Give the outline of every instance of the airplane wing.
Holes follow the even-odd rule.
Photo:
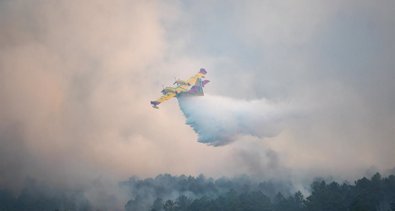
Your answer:
[[[158,106],[156,106],[163,102],[168,100],[176,96],[176,93],[172,92],[170,92],[165,95],[161,96],[158,100],[152,101],[151,100],[151,104],[154,108],[158,108]]]
[[[191,86],[194,87],[196,87],[196,82],[200,79],[205,77],[205,74],[208,72],[203,68],[201,68],[199,72],[190,78],[186,81],[188,83],[184,84],[180,84],[176,87],[172,87],[175,91],[168,92],[157,100],[153,101],[150,102],[153,108],[159,108],[158,106],[159,104],[172,98],[177,96],[177,94],[181,94],[185,93],[189,91]],[[205,83],[197,87],[199,88],[203,87]],[[209,80],[205,80],[206,84],[208,81]],[[202,91],[198,93],[202,93]]]
[[[202,78],[204,78],[206,73],[208,72],[206,70],[202,68],[199,72],[187,80],[187,83],[191,85],[194,85],[196,83],[197,79]]]
[[[190,86],[188,85],[178,85],[180,86],[176,87],[176,91],[177,93],[186,92]]]

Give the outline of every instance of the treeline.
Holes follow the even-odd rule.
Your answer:
[[[215,180],[201,175],[197,177],[180,175],[182,176],[174,176],[167,174],[163,174],[153,178],[149,178],[141,180],[136,177],[132,177],[127,181],[122,183],[121,186],[129,188],[130,193],[133,198],[127,202],[126,207],[125,205],[126,210],[149,210],[153,207],[159,208],[164,206],[166,202],[175,204],[179,196],[180,200],[185,199],[187,203],[192,200],[199,199],[205,200],[214,199],[224,195],[233,190],[240,192],[260,191],[267,196],[274,196],[276,193],[281,192],[287,194],[291,194],[292,184],[290,183],[278,182],[256,182],[245,176],[229,179],[231,178],[220,178]]]
[[[86,211],[93,210],[93,209],[90,203],[85,197],[83,191],[79,190],[68,190],[55,188],[39,183],[32,179],[28,179],[25,186],[21,192],[17,195],[6,189],[0,189],[0,211],[68,211],[73,210]]]
[[[121,189],[128,190],[130,199],[123,208],[128,211],[239,211],[319,211],[395,211],[395,175],[382,178],[378,172],[373,177],[359,179],[351,184],[347,183],[328,182],[324,180],[316,180],[310,186],[309,195],[305,196],[299,191],[295,190],[291,183],[281,182],[258,182],[247,177],[214,179],[205,177],[201,175],[197,177],[187,176],[172,176],[168,174],[158,176],[154,178],[140,179],[133,177],[128,180],[119,184]],[[111,206],[101,207],[93,203],[86,198],[86,193],[83,189],[79,190],[59,189],[44,185],[29,179],[22,191],[16,194],[0,188],[0,211],[10,211],[21,210],[32,211],[101,210],[111,210]]]
[[[331,182],[327,182],[323,180],[314,181],[311,185],[311,194],[306,197],[300,192],[290,194],[288,185],[267,182],[263,183],[259,183],[253,182],[247,178],[229,179],[221,179],[215,180],[202,176],[196,177],[161,175],[153,179],[138,180],[137,178],[132,178],[123,185],[129,185],[131,193],[134,197],[125,206],[125,210],[178,211],[219,211],[224,210],[273,211],[376,211],[395,211],[395,176],[391,175],[383,179],[380,174],[376,173],[372,178],[368,179],[365,177],[354,182],[354,184]]]

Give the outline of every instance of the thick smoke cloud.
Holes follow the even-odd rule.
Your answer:
[[[141,98],[134,86],[144,74],[140,70],[156,59],[164,46],[155,3],[132,1],[115,1],[110,3],[103,1],[64,1],[52,2],[43,0],[35,1],[0,1],[0,91],[0,187],[11,191],[17,196],[26,186],[26,179],[32,178],[56,189],[78,190],[92,205],[92,209],[123,209],[123,194],[116,185],[119,180],[136,172],[149,174],[140,163],[132,164],[126,160],[132,154],[137,157],[144,149],[143,140],[151,140],[146,134],[151,132],[136,129],[133,123],[140,118],[135,111],[145,103]],[[131,109],[132,104],[136,109]]]
[[[178,98],[179,105],[186,118],[186,124],[190,125],[198,135],[198,141],[210,145],[216,146],[225,145],[238,139],[242,136],[254,136],[258,138],[271,137],[279,133],[281,128],[281,124],[288,115],[285,106],[269,102],[263,99],[250,101],[233,99],[228,97],[207,95],[202,97],[193,96],[181,97]]]
[[[261,178],[288,177],[301,181],[316,176],[331,175],[350,180],[361,177],[369,168],[379,170],[392,169],[395,165],[393,157],[395,130],[394,60],[395,51],[394,2],[386,0],[372,1],[349,0],[345,1],[259,1],[192,1],[88,0],[84,1],[68,0],[51,1],[45,0],[3,0],[0,6],[0,189],[6,189],[17,195],[26,187],[26,180],[32,178],[49,186],[51,190],[67,190],[89,202],[93,209],[123,209],[127,199],[116,183],[133,175],[152,177],[164,172],[176,175],[204,175],[216,177],[244,174],[254,174]],[[209,147],[196,141],[196,134],[185,122],[185,118],[177,106],[177,101],[170,101],[157,110],[151,108],[148,102],[160,96],[161,85],[172,84],[174,77],[185,79],[197,71],[202,65],[208,69],[211,82],[205,91],[216,99],[204,104],[205,96],[195,103],[211,113],[229,112],[228,117],[216,116],[217,122],[204,123],[207,119],[194,120],[194,127],[201,126],[208,144],[219,145],[242,139],[224,147]],[[298,100],[298,108],[310,108],[307,118],[290,118],[287,108],[273,102],[285,102],[291,100]],[[202,108],[189,117],[199,118],[208,114]],[[220,129],[227,133],[218,133],[209,125],[214,123]],[[218,112],[216,102],[224,108]],[[250,99],[269,99],[254,102]],[[245,114],[237,117],[236,112]]]

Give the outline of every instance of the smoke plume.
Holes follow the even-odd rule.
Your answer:
[[[207,95],[203,97],[178,97],[179,105],[186,118],[186,124],[190,125],[198,135],[198,141],[209,145],[218,146],[225,145],[234,141],[241,136],[252,136],[260,138],[276,136],[280,132],[282,124],[287,112],[285,106],[276,104],[263,99],[250,101],[244,100],[239,100],[221,96],[215,96]]]

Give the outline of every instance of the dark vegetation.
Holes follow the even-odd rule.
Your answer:
[[[62,189],[62,190],[51,187],[38,183],[34,180],[28,179],[24,188],[16,197],[12,192],[0,188],[0,211],[59,211],[72,210],[87,211],[92,209],[88,200],[84,196],[83,191],[69,190]]]
[[[125,210],[141,211],[145,210],[152,211],[215,211],[235,211],[239,210],[252,211],[348,211],[395,211],[395,176],[393,175],[383,178],[378,173],[369,179],[365,177],[356,181],[352,184],[344,183],[329,182],[322,180],[316,180],[310,186],[310,194],[305,197],[301,192],[294,190],[292,184],[271,182],[257,182],[247,177],[243,177],[231,179],[221,178],[216,180],[202,176],[196,177],[161,175],[154,178],[140,179],[133,177],[129,180],[121,183],[122,188],[127,188],[131,198],[125,205]],[[10,211],[19,210],[40,211],[87,210],[100,210],[86,199],[83,191],[61,190],[38,184],[32,180],[28,182],[24,189],[17,195],[0,188],[0,211]]]
[[[300,191],[292,193],[283,189],[288,186],[269,182],[259,183],[253,182],[247,178],[231,179],[205,179],[202,175],[196,178],[183,176],[178,177],[167,175],[161,175],[153,179],[139,180],[135,178],[131,178],[126,184],[130,187],[131,194],[135,196],[125,206],[126,210],[176,211],[223,211],[227,210],[234,211],[242,210],[249,211],[344,211],[395,211],[395,176],[393,175],[383,178],[378,172],[371,179],[363,178],[356,181],[352,184],[332,182],[327,182],[323,180],[316,180],[311,185],[311,194],[305,198]]]

